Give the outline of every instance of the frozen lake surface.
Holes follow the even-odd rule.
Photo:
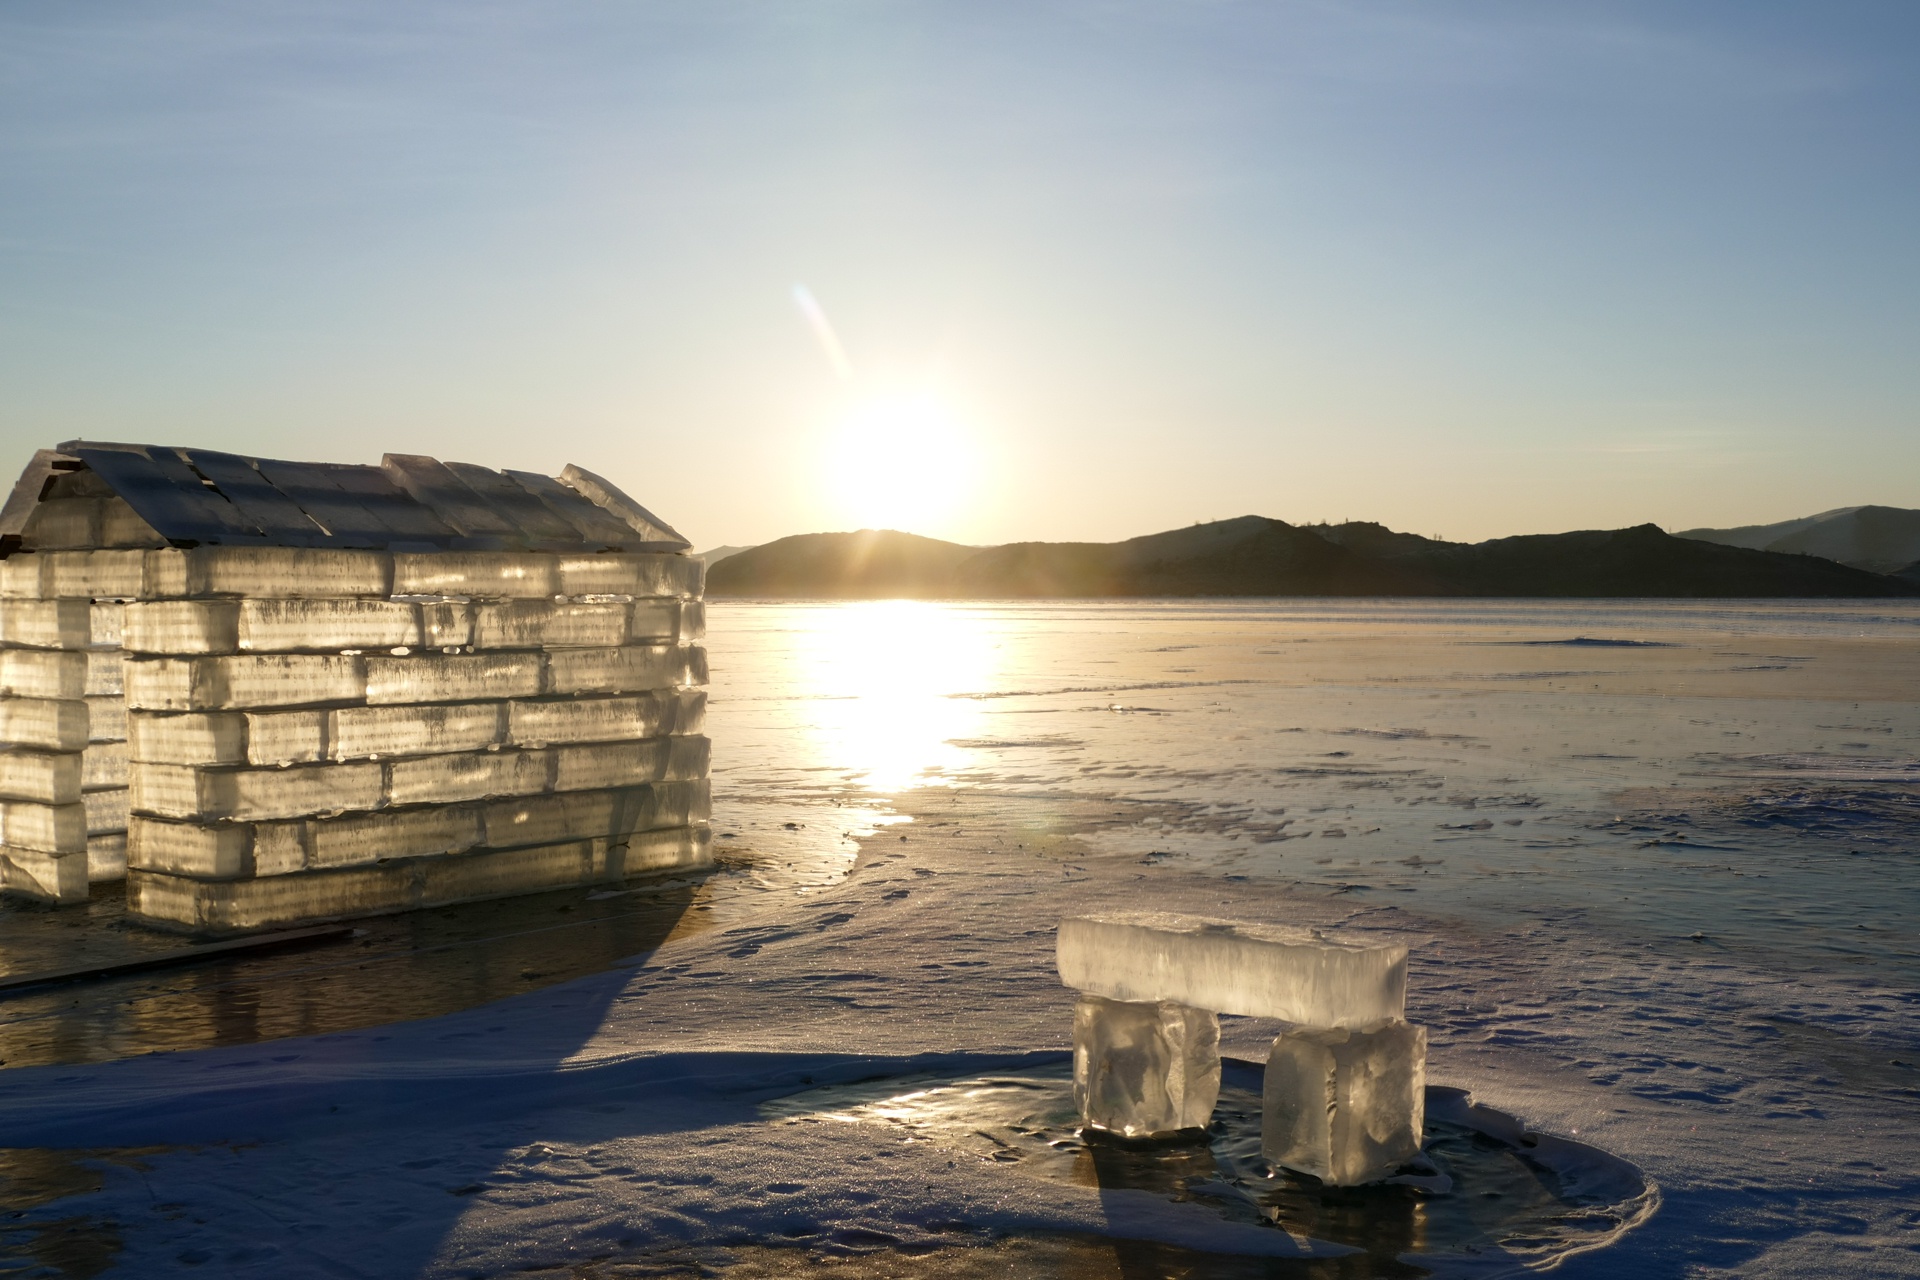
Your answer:
[[[883,1125],[791,1122],[792,1101],[824,1087],[1054,1070],[1073,1002],[1052,974],[1052,927],[1062,913],[1141,906],[1381,931],[1413,946],[1408,1015],[1432,1029],[1431,1080],[1631,1162],[1657,1186],[1658,1211],[1614,1245],[1566,1261],[1563,1275],[1920,1275],[1920,953],[1911,930],[1920,889],[1920,606],[1783,602],[1189,602],[714,604],[710,609],[719,875],[618,899],[554,896],[373,927],[369,963],[322,953],[112,982],[1,1006],[0,1201],[0,1272],[170,1274],[623,1276],[668,1274],[1365,1276],[1497,1273],[1530,1257],[1526,1241],[1471,1237],[1472,1265],[1370,1237],[1364,1204],[1317,1236],[1298,1211],[1263,1225],[1221,1220],[1200,1194],[1158,1194],[1133,1174],[1036,1180],[980,1145],[999,1119],[902,1136]],[[52,933],[52,916],[0,912],[0,966],[14,967]],[[1224,1048],[1257,1063],[1272,1027],[1225,1018]]]
[[[1119,805],[1096,845],[1260,883],[1364,895],[1367,903],[1486,922],[1575,918],[1633,948],[1689,940],[1761,963],[1920,981],[1920,947],[1910,926],[1920,901],[1920,606],[1815,603],[1307,602],[1121,604],[714,606],[716,785],[722,821],[758,848],[809,847],[783,824],[839,833],[831,816],[792,817],[797,803],[847,807],[854,823],[873,821],[872,795],[929,785],[1003,794],[1068,796]]]

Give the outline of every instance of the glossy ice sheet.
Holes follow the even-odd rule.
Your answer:
[[[1100,851],[1352,896],[1357,903],[1506,923],[1518,916],[1573,916],[1630,947],[1672,940],[1779,961],[1920,975],[1907,922],[1920,902],[1920,879],[1909,872],[1920,792],[1920,605],[1814,602],[1178,601],[990,604],[715,604],[710,612],[716,828],[763,847],[831,852],[848,826],[841,813],[920,787],[966,787],[991,795],[1113,801],[1108,821],[1087,837]]]
[[[919,1078],[827,1087],[764,1104],[762,1113],[795,1124],[836,1122],[893,1126],[910,1142],[922,1142],[1005,1167],[1010,1177],[1043,1178],[1111,1191],[1134,1190],[1209,1207],[1229,1221],[1270,1224],[1294,1236],[1362,1251],[1339,1274],[1360,1277],[1448,1272],[1461,1263],[1482,1274],[1519,1273],[1611,1242],[1645,1220],[1658,1204],[1659,1194],[1633,1166],[1591,1146],[1528,1134],[1510,1118],[1476,1105],[1457,1089],[1432,1091],[1421,1157],[1396,1184],[1337,1189],[1272,1168],[1260,1155],[1260,1070],[1249,1063],[1230,1063],[1207,1142],[1129,1143],[1080,1132],[1065,1067],[967,1079]]]

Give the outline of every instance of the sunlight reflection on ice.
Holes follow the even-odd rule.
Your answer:
[[[879,601],[827,606],[812,611],[791,633],[794,688],[803,697],[815,699],[810,730],[818,758],[846,771],[849,780],[872,792],[889,793],[911,786],[944,785],[967,753],[950,742],[977,734],[982,713],[979,704],[950,694],[992,686],[1000,648],[983,614],[920,601]]]

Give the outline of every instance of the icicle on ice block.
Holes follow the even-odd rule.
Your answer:
[[[1162,913],[1128,913],[1068,918],[1061,922],[1057,940],[1058,969],[1064,984],[1082,991],[1120,1001],[1172,1001],[1219,1013],[1276,1018],[1313,1027],[1356,1027],[1404,1016],[1407,948],[1401,944],[1325,936],[1307,929],[1231,922]]]
[[[1267,1159],[1335,1186],[1354,1186],[1386,1178],[1420,1151],[1424,1114],[1426,1030],[1396,1020],[1362,1028],[1295,1028],[1276,1038],[1265,1072],[1262,1150]]]
[[[1221,1076],[1218,1017],[1212,1012],[1171,1002],[1132,1003],[1082,995],[1074,1014],[1074,1093],[1084,1124],[1132,1139],[1207,1127],[1219,1093]]]

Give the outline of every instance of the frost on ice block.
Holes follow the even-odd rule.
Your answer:
[[[1309,929],[1238,923],[1164,913],[1125,913],[1063,919],[1057,937],[1058,970],[1064,985],[1119,1001],[1172,1001],[1220,1013],[1274,1018],[1315,1027],[1354,1027],[1403,1016],[1407,957],[1405,945],[1320,934]]]
[[[1074,1094],[1084,1123],[1131,1139],[1207,1127],[1219,1093],[1221,1076],[1218,1017],[1212,1012],[1169,1002],[1132,1003],[1082,995],[1074,1014]]]
[[[1420,1151],[1424,1116],[1426,1029],[1396,1020],[1364,1028],[1296,1028],[1276,1038],[1265,1070],[1262,1153],[1276,1164],[1312,1175],[1334,1186],[1354,1186],[1385,1178]]]

